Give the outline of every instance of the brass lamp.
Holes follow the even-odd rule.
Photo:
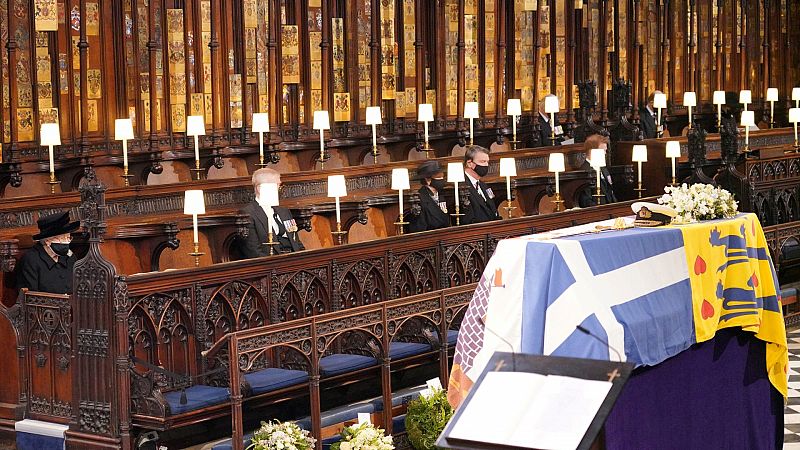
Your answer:
[[[591,150],[590,157],[590,165],[596,170],[596,192],[593,196],[595,199],[597,204],[600,206],[603,195],[601,191],[601,168],[606,166],[606,149],[596,148]]]
[[[721,131],[721,121],[722,105],[726,103],[725,96],[725,91],[717,90],[719,91],[714,91],[713,96],[713,104],[717,106],[717,121],[718,131]]]
[[[404,205],[403,190],[407,190],[410,189],[409,174],[407,168],[394,168],[392,171],[392,178],[391,189],[398,190],[399,208],[399,221],[394,223],[398,228],[400,236],[404,233],[404,226],[409,223],[404,221]]]
[[[464,118],[469,119],[470,128],[469,135],[470,138],[469,143],[470,147],[474,145],[474,119],[477,119],[479,116],[479,106],[477,102],[466,102],[464,109]]]
[[[681,152],[680,143],[677,141],[669,141],[666,145],[666,157],[672,159],[671,171],[672,179],[671,186],[677,186],[676,177],[676,159],[681,156]]]
[[[432,104],[425,103],[418,106],[418,121],[423,122],[424,126],[424,146],[422,150],[426,152],[426,157],[428,157],[431,150],[429,143],[429,122],[434,120]]]
[[[752,95],[750,90],[741,90],[740,93],[739,98],[739,102],[744,105],[744,111],[747,111],[748,105],[753,102],[752,101]]]
[[[779,97],[779,92],[777,88],[767,88],[766,99],[770,104],[770,128],[774,128],[774,104],[778,101]]]
[[[253,113],[252,120],[252,132],[258,133],[259,139],[259,160],[258,167],[265,167],[266,165],[264,161],[264,142],[263,137],[264,133],[269,133],[270,129],[268,113]]]
[[[555,115],[559,110],[559,102],[558,97],[552,94],[550,94],[545,97],[545,102],[544,106],[545,110],[545,113],[550,115],[551,135],[551,145],[555,145],[555,134],[556,130]]]
[[[199,154],[199,140],[198,136],[205,136],[205,132],[204,117],[200,115],[192,115],[187,118],[186,132],[187,136],[194,136],[194,145],[195,169],[190,169],[196,173],[196,180],[200,180],[201,176],[201,172]]]
[[[376,129],[376,125],[382,124],[381,109],[377,106],[371,106],[366,108],[366,124],[371,125],[372,129],[373,154],[374,162],[377,163],[378,152],[377,143]]]
[[[663,128],[661,122],[662,113],[662,109],[666,109],[667,105],[667,101],[666,94],[659,92],[654,95],[654,106],[657,111],[657,136],[658,138],[662,137],[663,133]]]
[[[455,199],[455,213],[451,215],[456,217],[456,225],[460,225],[460,218],[463,214],[460,213],[460,207],[458,183],[465,181],[465,177],[463,165],[457,162],[449,162],[447,170],[447,182],[451,182],[454,183]]]
[[[741,124],[745,129],[745,153],[750,152],[749,141],[749,137],[750,127],[755,125],[755,120],[754,111],[743,111],[741,115]]]
[[[697,103],[696,94],[697,93],[689,91],[684,93],[684,97],[683,102],[684,106],[688,107],[688,118],[689,122],[688,126],[690,130],[693,126],[692,108],[696,107]]]
[[[798,122],[800,122],[800,108],[790,108],[789,113],[789,122],[793,124],[794,132],[794,147],[796,152],[800,150],[800,145],[798,145]]]
[[[128,154],[127,145],[127,141],[134,138],[134,134],[132,120],[129,118],[115,119],[115,140],[122,140],[123,162],[123,176],[125,186],[129,186],[129,178],[133,176],[129,174]]]
[[[50,184],[51,190],[51,194],[55,194],[55,186],[60,182],[55,178],[54,155],[54,151],[53,147],[61,145],[60,132],[59,123],[46,123],[41,125],[40,132],[40,145],[49,147],[48,148],[50,179],[46,184]]]
[[[202,190],[185,190],[184,214],[191,215],[193,222],[193,252],[189,253],[189,255],[195,257],[195,266],[199,267],[199,257],[205,254],[199,251],[198,220],[197,215],[206,213],[203,192]]]
[[[642,198],[642,196],[644,189],[642,186],[642,163],[647,161],[647,145],[634,145],[632,149],[632,161],[637,163],[638,173],[638,182],[636,190],[638,194],[638,198]]]
[[[320,156],[318,160],[321,164],[321,169],[324,169],[324,163],[327,159],[325,154],[324,135],[324,130],[330,130],[330,124],[328,111],[315,111],[313,117],[313,129],[319,130],[320,140]]]
[[[337,230],[331,233],[336,236],[340,245],[343,243],[343,238],[347,231],[342,231],[341,220],[340,198],[348,195],[347,194],[346,182],[344,175],[328,175],[328,189],[327,196],[330,198],[335,198],[336,218],[337,225],[335,229]]]
[[[512,150],[516,150],[518,141],[517,140],[517,119],[521,114],[521,103],[520,99],[508,99],[507,104],[507,114],[511,117],[512,127]]]
[[[507,218],[512,218],[512,211],[517,207],[512,206],[511,185],[511,177],[516,177],[517,175],[516,163],[514,158],[510,157],[500,158],[500,176],[506,178],[507,200],[507,206],[505,207],[507,214]]]
[[[266,213],[268,221],[268,240],[265,244],[269,247],[269,254],[271,255],[275,254],[274,247],[280,243],[275,241],[273,235],[273,227],[275,224],[274,211],[274,207],[279,205],[278,185],[275,183],[263,183],[258,185],[258,196],[256,200]]]
[[[549,172],[553,172],[555,175],[555,198],[553,202],[555,205],[555,211],[558,212],[563,209],[564,202],[560,193],[560,186],[559,173],[565,171],[565,157],[564,153],[557,152],[549,154],[548,167]]]
[[[793,87],[792,92],[791,99],[796,102],[795,103],[795,108],[800,108],[800,87]]]

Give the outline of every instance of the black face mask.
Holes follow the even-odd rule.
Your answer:
[[[67,255],[68,257],[69,248],[69,244],[61,243],[51,243],[50,246],[51,248],[57,255],[66,257]]]
[[[487,165],[484,166],[480,165],[476,165],[476,166],[473,170],[479,177],[483,177],[487,175],[489,170],[489,166]]]
[[[447,182],[443,179],[431,179],[430,186],[437,190],[438,191],[442,191],[445,187]]]

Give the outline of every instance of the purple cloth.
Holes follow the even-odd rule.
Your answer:
[[[714,339],[691,347],[687,350],[655,366],[637,369],[626,384],[605,425],[606,448],[611,450],[634,449],[781,449],[783,444],[783,397],[770,383],[766,373],[765,343],[740,329],[719,330]]]

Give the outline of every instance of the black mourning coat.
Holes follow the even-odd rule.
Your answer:
[[[23,255],[17,267],[17,287],[22,288],[27,288],[32,291],[60,294],[72,294],[72,277],[74,265],[76,260],[75,256],[63,258],[61,262],[55,262],[45,250],[42,244],[38,242]]]
[[[464,208],[464,216],[461,222],[463,224],[467,224],[498,220],[500,219],[496,206],[493,200],[489,195],[486,184],[478,180],[478,184],[485,197],[481,197],[476,188],[472,184],[470,179],[465,175],[465,181],[468,187],[468,195],[469,205]]]
[[[269,223],[265,211],[256,201],[252,201],[241,212],[250,216],[251,222],[248,228],[248,237],[239,243],[240,258],[252,258],[269,255],[268,234]],[[289,232],[284,223],[292,220],[291,212],[287,208],[279,206],[273,206],[274,219],[279,231],[273,234],[273,240],[281,244],[274,246],[274,253],[293,252],[306,249],[298,238],[298,231]]]
[[[656,123],[657,117],[649,111],[645,106],[640,109],[640,123],[644,138],[645,139],[652,139],[657,137],[657,125]]]
[[[410,232],[417,232],[443,228],[450,226],[450,216],[442,210],[439,205],[434,199],[430,190],[427,186],[422,186],[418,191],[421,211],[418,215],[410,219],[409,228]],[[438,197],[440,202],[447,201],[442,192],[438,192]]]

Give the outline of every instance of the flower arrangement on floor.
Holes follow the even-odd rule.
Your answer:
[[[271,421],[262,423],[261,427],[254,433],[248,450],[313,450],[316,439],[311,436],[310,432],[302,429],[294,422]]]
[[[439,448],[434,445],[437,439],[452,416],[454,412],[447,399],[445,389],[428,389],[428,392],[409,402],[405,419],[407,435],[412,446],[417,450],[433,450]]]
[[[657,202],[675,209],[677,214],[672,223],[681,224],[690,223],[700,220],[708,220],[734,217],[738,211],[738,205],[730,191],[707,184],[694,184],[690,186],[684,183],[680,186],[674,187],[669,186],[665,187],[665,193]]]
[[[345,428],[340,432],[341,440],[331,446],[331,450],[394,450],[392,436],[385,436],[385,430],[375,427],[373,424],[365,422],[360,424],[355,424]]]

